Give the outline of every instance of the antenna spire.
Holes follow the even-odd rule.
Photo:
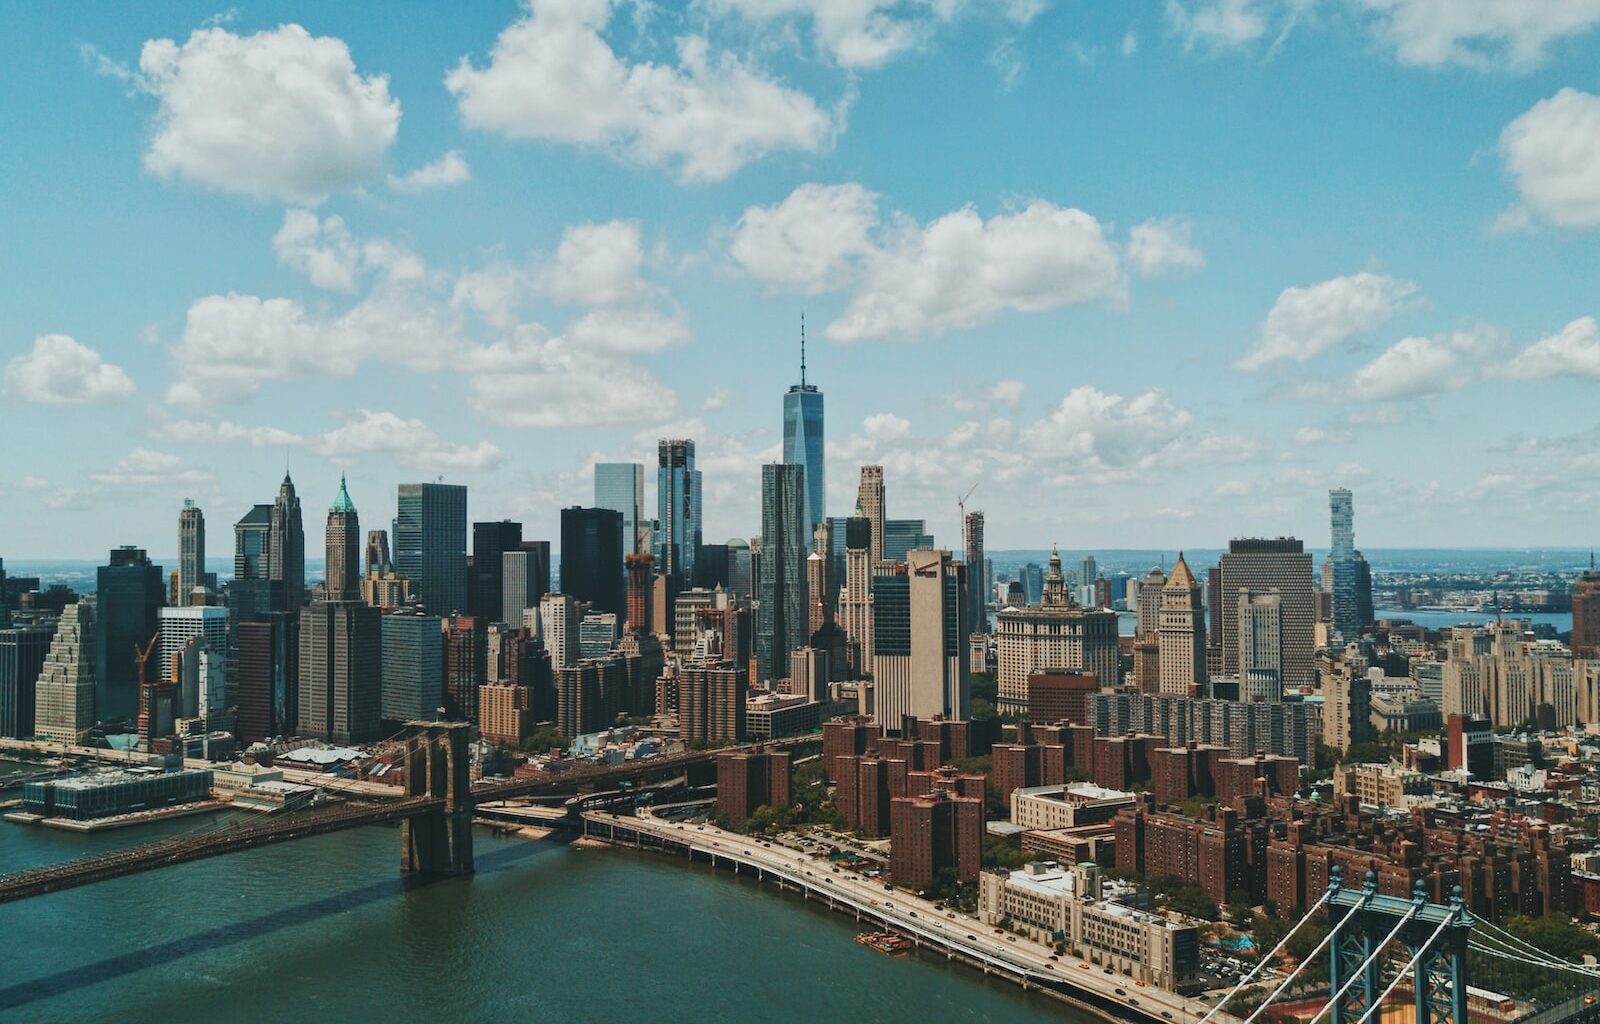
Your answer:
[[[800,352],[801,356],[800,369],[800,383],[803,389],[806,383],[805,327],[804,311],[802,311],[800,317]]]

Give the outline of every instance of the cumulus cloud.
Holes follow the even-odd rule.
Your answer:
[[[690,333],[687,317],[681,310],[668,314],[645,308],[628,309],[598,309],[589,311],[568,325],[565,332],[570,340],[581,347],[622,355],[647,353],[684,343],[689,339]]]
[[[1001,0],[997,3],[969,5],[946,3],[906,4],[893,0],[710,0],[709,8],[718,14],[735,13],[759,25],[780,20],[809,20],[814,45],[842,67],[858,69],[877,68],[902,53],[925,44],[941,25],[964,13],[988,8],[1014,24],[1027,24],[1044,8],[1043,0]]]
[[[1554,226],[1581,230],[1600,227],[1600,97],[1568,87],[1539,102],[1505,127],[1499,140],[1502,159],[1518,187],[1524,206]],[[1517,217],[1515,210],[1500,219]]]
[[[142,48],[137,81],[159,101],[152,138],[144,159],[146,169],[163,178],[181,178],[215,190],[309,205],[378,177],[398,128],[402,108],[389,94],[386,75],[360,75],[344,41],[333,37],[316,37],[292,23],[244,37],[217,26],[196,30],[182,45],[170,39],[149,39]]]
[[[1116,252],[1099,220],[1081,210],[1059,207],[1045,200],[1033,200],[1022,210],[985,219],[970,207],[949,213],[923,226],[908,216],[897,217],[887,230],[885,239],[865,263],[862,280],[842,315],[827,327],[826,334],[836,341],[858,341],[941,333],[948,329],[978,325],[1006,311],[1037,311],[1097,300],[1116,306],[1126,301],[1126,279]]]
[[[392,190],[405,193],[413,193],[462,183],[471,180],[470,166],[459,150],[450,150],[437,159],[400,176],[388,175],[388,182]]]
[[[1352,435],[1347,431],[1331,430],[1320,427],[1305,426],[1297,429],[1294,435],[1294,442],[1300,446],[1310,446],[1341,443],[1349,441]]]
[[[356,456],[368,454],[393,455],[400,464],[428,470],[459,472],[490,470],[501,462],[501,452],[491,443],[481,442],[474,446],[446,442],[419,419],[402,417],[392,412],[361,409],[343,425],[324,434],[317,444],[318,453],[336,462],[349,462]]]
[[[730,54],[713,55],[705,38],[691,35],[678,38],[676,64],[630,63],[619,57],[601,35],[612,15],[610,0],[531,0],[529,12],[501,31],[485,67],[465,58],[444,79],[466,126],[514,139],[559,142],[595,148],[633,164],[674,168],[683,181],[723,180],[749,163],[779,151],[817,152],[830,145],[840,123],[811,97],[755,70]]]
[[[1285,287],[1260,327],[1260,339],[1253,350],[1234,364],[1237,369],[1251,372],[1284,360],[1304,362],[1359,335],[1368,334],[1404,308],[1406,300],[1418,290],[1414,283],[1371,272],[1333,278],[1308,287]]]
[[[1019,402],[1025,390],[1025,383],[1019,380],[1007,379],[996,382],[989,391],[989,397],[993,400],[1014,406]]]
[[[1023,443],[1034,451],[1084,467],[1137,468],[1185,433],[1194,420],[1192,413],[1175,405],[1162,391],[1153,389],[1130,398],[1104,392],[1092,386],[1081,386],[1070,391],[1048,416],[1023,428],[1019,436]]]
[[[646,290],[640,271],[643,259],[639,224],[634,221],[617,220],[602,224],[586,223],[567,228],[551,261],[540,269],[536,282],[544,293],[559,301],[590,306],[616,305],[639,298]]]
[[[481,372],[471,379],[474,407],[484,416],[508,426],[528,428],[600,426],[666,418],[676,413],[676,397],[647,371],[617,358],[586,351],[561,338],[552,338],[524,348],[520,367],[500,372]]]
[[[1254,42],[1267,33],[1268,21],[1259,0],[1208,0],[1187,3],[1168,0],[1164,11],[1169,30],[1181,38],[1187,50],[1199,46],[1214,50],[1236,49]]]
[[[1504,0],[1359,0],[1360,6],[1375,15],[1375,29],[1380,39],[1393,48],[1401,63],[1429,67],[1452,65],[1481,69],[1529,70],[1545,62],[1549,43],[1588,31],[1600,22],[1600,0],[1562,0],[1550,3],[1521,3]]]
[[[137,446],[111,469],[89,473],[90,479],[98,483],[119,486],[141,486],[203,483],[212,479],[212,475],[204,470],[189,467],[177,456]]]
[[[1203,252],[1192,242],[1192,222],[1178,215],[1165,218],[1148,220],[1131,228],[1126,253],[1127,261],[1134,272],[1144,276],[1155,276],[1171,270],[1191,270],[1203,267],[1206,261]]]
[[[743,271],[775,290],[813,294],[839,287],[850,279],[862,258],[876,251],[870,235],[879,223],[876,195],[856,183],[829,185],[810,183],[801,185],[774,207],[750,206],[744,211],[735,229],[728,253]]]
[[[1479,325],[1474,328],[1443,333],[1430,337],[1408,337],[1400,340],[1375,358],[1357,369],[1341,392],[1371,401],[1392,402],[1416,399],[1460,388],[1471,378],[1471,365],[1504,346],[1504,334],[1486,325]]]
[[[273,251],[281,263],[307,275],[316,287],[348,293],[354,292],[356,287],[355,276],[361,260],[361,252],[339,216],[334,215],[322,220],[311,210],[291,208],[285,211],[285,220],[273,240]]]
[[[110,403],[128,398],[136,391],[133,382],[121,368],[106,362],[97,351],[67,335],[51,334],[36,337],[30,351],[14,357],[7,362],[4,372],[4,393],[26,401],[53,405]]]
[[[1533,379],[1567,376],[1600,378],[1600,326],[1594,317],[1583,317],[1571,321],[1554,334],[1541,338],[1517,354],[1505,369],[1509,376],[1521,379]]]
[[[308,441],[300,434],[274,427],[252,427],[225,420],[213,421],[176,419],[162,421],[152,428],[151,435],[157,439],[178,442],[227,443],[246,443],[253,447],[293,447],[305,445]]]

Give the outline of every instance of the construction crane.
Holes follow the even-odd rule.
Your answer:
[[[981,481],[974,483],[964,495],[959,498],[957,503],[960,516],[958,526],[958,535],[962,538],[964,558],[971,559],[971,552],[965,550],[966,544],[966,503]]]

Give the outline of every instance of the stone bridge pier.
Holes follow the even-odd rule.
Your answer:
[[[405,787],[409,798],[430,797],[444,801],[442,810],[407,818],[402,822],[401,872],[442,878],[474,873],[473,840],[473,801],[471,791],[468,723],[413,721],[405,725]]]

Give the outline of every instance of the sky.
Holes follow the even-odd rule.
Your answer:
[[[438,479],[469,485],[471,519],[521,519],[529,536],[557,538],[560,507],[591,502],[594,461],[643,461],[652,475],[657,437],[693,437],[705,479],[705,540],[758,535],[760,465],[781,459],[781,393],[796,380],[803,316],[810,378],[827,396],[828,512],[849,515],[861,463],[884,464],[890,517],[924,518],[941,543],[957,545],[958,497],[986,513],[990,548],[1216,547],[1232,536],[1293,534],[1326,545],[1328,488],[1351,487],[1361,547],[1589,545],[1594,541],[1600,478],[1600,0],[1186,0],[1131,4],[1064,0],[694,0],[682,4],[537,0],[526,4],[5,4],[0,86],[0,558],[92,558],[121,543],[170,554],[184,497],[206,510],[214,555],[228,554],[232,522],[273,494],[287,464],[315,527],[343,472],[367,526],[388,525],[398,482]]]

